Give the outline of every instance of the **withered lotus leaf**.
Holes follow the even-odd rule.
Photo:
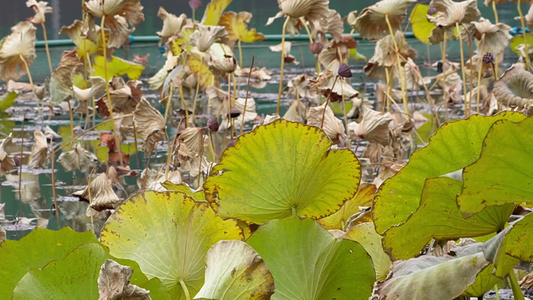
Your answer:
[[[137,105],[135,110],[133,113],[133,120],[139,134],[144,139],[143,149],[149,153],[152,152],[156,144],[164,138],[165,130],[165,119],[158,110],[151,106],[149,102],[143,97]]]

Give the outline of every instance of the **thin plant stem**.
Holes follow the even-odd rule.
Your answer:
[[[301,17],[300,20],[304,27],[308,35],[310,45],[311,44],[313,44],[313,40],[311,32],[307,24],[307,23],[303,17]],[[320,62],[318,61],[318,57],[315,53],[314,55],[317,74],[320,74],[321,72]]]
[[[239,38],[238,43],[239,59],[239,65],[242,69],[243,63],[243,59],[242,48],[241,41]],[[250,71],[251,73],[251,68]],[[240,79],[240,76],[239,77]]]
[[[242,116],[241,126],[240,131],[240,135],[244,134],[243,133],[244,124],[246,109],[248,100],[250,83],[251,73],[250,71],[249,74],[247,81],[247,86],[246,88],[245,101]],[[252,70],[254,65],[255,55],[251,57],[253,58],[252,59],[250,69],[251,70]]]
[[[382,112],[385,112],[385,108],[387,108],[387,111],[390,112],[390,103],[388,99],[391,98],[392,86],[391,80],[390,71],[389,67],[385,67],[385,72],[387,84],[387,88],[386,93],[387,97],[385,103],[382,104]]]
[[[523,40],[525,47],[525,57],[527,69],[528,70],[531,68],[530,63],[529,54],[529,46],[527,42],[526,41],[526,28],[524,16],[521,7],[522,2],[521,0],[517,0],[517,10],[519,14],[521,25],[522,30]]]
[[[91,172],[88,178],[88,184],[87,188],[89,200],[89,207],[92,203],[92,198],[90,186],[92,177],[96,168],[95,166],[91,171]],[[92,212],[90,216],[91,218],[91,232],[92,230],[95,234],[94,229],[94,220]]]
[[[24,158],[24,146],[25,122],[25,114],[24,112],[21,124],[21,139],[20,158],[21,162],[19,167],[19,171],[18,187],[19,199],[23,200],[22,199],[22,192],[21,188],[22,182],[22,168],[23,164],[22,162]]]
[[[281,58],[280,75],[280,79],[278,95],[276,113],[279,117],[280,114],[281,96],[283,88],[283,78],[284,70],[285,50],[285,38],[286,30],[290,17],[286,17],[286,19],[283,25],[282,30],[281,52]]]
[[[495,23],[499,23],[499,18],[496,6],[496,0],[493,0],[492,3],[492,7],[494,14],[495,19]]]
[[[447,60],[446,56],[447,44],[447,39],[448,39],[446,30],[444,30],[443,44],[442,51],[442,56],[443,74],[444,72],[443,81],[443,90],[445,94],[446,88],[446,79],[448,74],[446,70],[446,66]],[[445,121],[449,120],[448,119],[448,103],[447,99],[444,99],[445,114],[444,115]]]
[[[174,87],[171,83],[169,90],[169,94],[167,98],[167,103],[165,109],[165,113],[164,117],[165,123],[166,124],[168,120],[168,115],[170,110],[172,98],[173,96]]]
[[[69,110],[70,126],[71,135],[71,139],[74,138],[74,125],[72,109],[70,102],[70,100],[67,100]]]
[[[496,284],[494,287],[496,299],[499,300],[501,299],[499,293],[498,285]]]
[[[189,124],[189,120],[188,109],[186,105],[183,93],[183,89],[181,85],[178,88],[181,103],[185,111],[185,127],[188,128]]]
[[[229,103],[230,111],[229,109],[228,114],[230,114],[231,110],[231,108],[235,107],[235,102],[233,101],[234,97],[235,96],[231,94],[231,74],[228,73],[227,77],[228,87],[228,98],[230,102]],[[231,139],[232,141],[235,135],[234,124],[234,118],[231,118],[231,116],[228,116],[232,119],[230,119],[231,127]]]
[[[426,95],[430,103],[435,114],[437,124],[438,124],[439,128],[441,125],[438,113],[434,99],[433,99],[427,86],[423,80],[422,76],[418,70],[414,73],[418,76],[418,80],[423,83],[422,84],[422,85],[426,93]]]
[[[348,132],[348,120],[347,116],[346,107],[345,97],[343,89],[343,85],[341,83],[341,93],[343,108],[343,112],[345,124],[345,128],[347,139],[347,140],[346,144],[349,149],[351,148],[351,143]]]
[[[200,158],[199,162],[199,166],[198,183],[198,187],[202,186],[201,185],[202,173],[202,165],[204,154],[204,149],[203,136],[204,138],[203,130],[205,129],[201,128],[200,129],[200,133],[202,137],[202,142],[200,146],[200,153],[199,158]]]
[[[405,75],[404,77],[404,75],[401,67],[401,63],[399,49],[395,36],[395,34],[390,23],[388,16],[386,13],[385,18],[386,22],[388,26],[392,41],[393,41],[394,47],[396,53],[397,63],[397,67],[399,75],[401,89],[402,93],[402,97],[404,106],[404,109],[407,115],[409,115],[408,106]]]
[[[105,32],[104,28],[106,15],[101,16],[101,32],[103,47],[104,72],[105,85],[107,102],[108,102],[109,114],[112,121],[112,128],[116,144],[119,149],[119,156],[120,166],[124,166],[122,155],[120,153],[120,142],[113,114],[113,108],[112,103],[109,86],[109,82],[107,70],[107,47],[105,37]]]
[[[336,83],[337,79],[339,76],[338,74],[335,78],[330,92],[329,92],[324,105],[324,108],[322,116],[321,124],[320,128],[323,129],[324,121],[325,117],[325,113],[328,106],[330,97],[333,91],[333,89]]]
[[[171,153],[173,144],[170,139],[166,130],[165,129],[165,133],[168,143],[168,152],[166,165],[165,174],[165,179],[168,180],[168,175],[170,163]],[[174,88],[172,84],[171,86],[170,84],[169,95],[167,99],[167,103],[165,111],[165,124],[167,124],[168,113],[170,109],[173,93]]]
[[[134,140],[135,150],[136,154],[135,156],[138,168],[141,168],[141,165],[139,159],[139,155],[137,154],[138,150],[137,132],[135,124],[135,122],[132,122],[133,130],[134,136],[133,134]]]
[[[184,293],[185,297],[186,300],[191,300],[190,294],[188,289],[184,281],[180,277],[179,282],[181,287]]]
[[[215,163],[216,162],[218,162],[218,156],[214,146],[214,143],[211,131],[208,130],[208,134],[210,142],[210,148],[214,156]]]
[[[43,35],[45,42],[45,48],[47,56],[50,72],[51,75],[53,73],[53,69],[51,59],[48,43],[47,37],[47,33],[46,28],[44,23],[45,22],[41,23],[43,30]]]
[[[478,73],[477,84],[478,90],[476,102],[477,107],[476,110],[478,114],[480,111],[480,97],[481,93],[480,92],[481,81],[483,66],[483,62],[482,59],[479,63]],[[481,43],[480,54],[481,56],[484,55],[485,37],[485,33],[483,33],[481,39]]]
[[[467,42],[469,49],[469,60],[471,63],[472,65],[472,55],[473,51],[472,46],[472,36],[469,30],[466,27],[464,28],[468,35],[468,39]],[[470,101],[469,102],[468,109],[469,113],[471,112],[472,98],[473,80],[473,76],[469,76],[469,97]],[[474,69],[471,69],[471,73],[473,70]]]
[[[19,53],[19,57],[22,61],[25,67],[28,77],[34,97],[37,97],[35,90],[35,89],[32,77],[30,71],[29,66],[27,62],[24,57],[20,54]]]
[[[515,276],[514,270],[511,270],[508,274],[507,276],[512,290],[514,299],[517,300],[525,300],[525,298],[522,291],[517,279],[516,274]]]
[[[58,226],[58,229],[61,229],[60,216],[60,214],[57,202],[57,198],[55,182],[55,152],[56,151],[52,151],[51,164],[52,172],[51,171],[52,189],[52,193],[55,210],[55,213]],[[51,146],[52,150],[53,150],[53,138],[50,143],[51,143]]]
[[[463,95],[466,95],[467,91],[466,82],[466,76],[464,58],[464,52],[462,34],[459,34],[460,52],[461,63],[461,67],[463,86]],[[466,96],[465,98],[464,105],[465,117],[469,117],[470,113],[469,109],[468,108],[468,104],[466,100]],[[456,28],[459,33],[459,23],[455,23]]]

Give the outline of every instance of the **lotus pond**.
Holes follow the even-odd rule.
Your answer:
[[[47,18],[55,13],[46,1],[27,0],[25,5],[35,14],[26,21],[17,22],[0,42],[0,278],[0,299],[460,299],[502,297],[521,299],[533,291],[533,215],[530,210],[533,203],[533,73],[533,38],[528,28],[533,26],[533,7],[530,2],[433,0],[425,4],[410,0],[374,0],[352,12],[332,9],[328,0],[283,0],[264,27],[249,12],[228,10],[231,0],[190,1],[188,14],[158,8],[163,27],[152,30],[158,37],[143,37],[134,35],[147,16],[140,0],[82,0],[79,20],[60,28],[60,33],[71,40],[47,41]],[[265,35],[256,28],[278,28],[278,35]]]

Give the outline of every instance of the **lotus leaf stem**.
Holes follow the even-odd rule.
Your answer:
[[[424,89],[426,93],[428,100],[430,103],[435,114],[435,117],[439,128],[441,125],[441,123],[439,117],[438,112],[436,108],[435,102],[431,95],[427,86],[423,80],[422,75],[421,75],[419,70],[416,70],[415,74],[418,76],[418,79],[421,83],[422,81],[422,86]]]
[[[239,39],[238,42],[239,59],[239,65],[242,69],[243,63],[243,57],[242,50],[241,39]],[[251,73],[251,68],[250,71]],[[239,78],[240,80],[240,75]]]
[[[27,62],[24,57],[20,54],[19,53],[19,57],[23,63],[25,67],[28,77],[31,87],[33,93],[36,98],[37,96],[37,94],[36,94],[34,85],[32,77],[30,71],[29,66]],[[42,114],[42,111],[41,112]]]
[[[24,157],[24,145],[25,123],[25,113],[23,113],[23,116],[21,124],[21,139],[20,156],[21,161]],[[18,174],[18,187],[19,199],[23,199],[22,196],[22,191],[21,187],[22,183],[22,168],[23,164],[21,162],[20,164]]]
[[[112,103],[109,86],[109,82],[107,68],[107,49],[105,33],[105,29],[104,27],[105,23],[106,15],[102,15],[101,20],[101,32],[103,47],[104,74],[107,103],[110,117],[112,121],[112,129],[116,144],[119,149],[119,156],[120,166],[124,166],[122,155],[120,152],[120,141],[118,136],[118,132],[116,127],[113,112],[113,108]]]
[[[58,229],[61,229],[60,214],[60,212],[58,208],[55,181],[55,153],[56,152],[52,151],[51,164],[51,168],[52,170],[51,175],[52,193],[54,204],[56,218],[58,226]],[[51,147],[53,150],[53,138],[50,143],[51,143]]]
[[[74,125],[72,109],[70,102],[70,100],[67,100],[67,101],[69,112],[70,125],[71,139],[74,138]]]
[[[244,124],[245,120],[245,116],[247,105],[248,100],[250,83],[251,75],[251,70],[252,70],[254,65],[255,55],[253,55],[252,58],[249,75],[247,81],[246,92],[245,97],[245,101],[242,116],[241,126],[240,131],[240,135],[244,134],[243,133]]]
[[[168,180],[168,174],[169,170],[172,147],[172,143],[169,136],[167,131],[165,129],[165,133],[168,143],[168,152],[166,165],[165,174],[165,180]],[[170,109],[173,95],[174,88],[172,84],[171,83],[169,90],[169,95],[168,95],[166,107],[164,121],[165,119],[165,127],[167,123],[168,113]]]
[[[499,293],[498,285],[496,284],[494,287],[496,299],[499,300],[501,299]]]
[[[198,79],[197,81],[197,86],[196,84],[195,94],[193,102],[193,110],[192,115],[194,116],[196,112],[197,101],[199,92],[200,85],[200,81]]]
[[[202,138],[202,142],[200,144],[199,163],[199,167],[198,182],[198,186],[196,187],[201,187],[202,185],[202,181],[201,183],[202,177],[202,165],[204,154],[204,149],[203,128],[200,128],[199,130]]]
[[[45,48],[47,56],[49,68],[50,70],[50,74],[54,73],[53,72],[53,69],[51,59],[48,43],[47,37],[47,33],[46,28],[44,23],[45,22],[41,23],[43,30],[43,35],[45,43]]]
[[[387,14],[385,16],[386,23],[387,23],[396,54],[397,62],[397,66],[402,94],[403,103],[404,105],[404,109],[407,115],[409,115],[407,96],[406,85],[406,80],[404,75],[404,71],[402,70],[400,57],[399,48],[396,40],[394,31],[393,30]]]
[[[286,16],[286,19],[283,25],[282,30],[281,51],[281,58],[280,75],[280,79],[278,95],[276,113],[279,117],[280,113],[281,95],[282,94],[283,86],[284,63],[285,57],[285,39],[286,29],[290,18]]]
[[[525,298],[522,291],[517,279],[516,274],[515,276],[514,270],[511,270],[508,274],[507,276],[512,290],[514,299],[517,300],[525,300]]]
[[[383,103],[382,110],[382,112],[385,112],[385,107],[390,113],[390,104],[389,99],[392,92],[392,86],[391,82],[390,69],[389,67],[385,67],[385,72],[387,84],[386,96],[385,103]]]
[[[178,88],[181,103],[185,111],[185,127],[188,128],[189,123],[189,119],[188,110],[185,101],[183,91],[181,84]]]
[[[473,51],[472,46],[472,36],[469,30],[465,27],[465,31],[466,31],[469,37],[469,38],[467,41],[469,49],[469,61],[472,62],[472,55]],[[472,102],[471,104],[472,98],[473,80],[473,76],[469,76],[469,100],[470,98],[469,105],[469,109],[468,107],[469,112],[471,112],[471,108]],[[471,70],[471,74],[473,70],[473,68],[472,67]]]
[[[91,172],[88,178],[88,183],[87,188],[89,200],[89,207],[92,203],[92,198],[90,186],[91,182],[91,180],[93,177],[94,172],[96,169],[96,167],[94,167],[91,171]],[[95,231],[94,224],[94,220],[93,213],[90,214],[91,222],[91,230],[93,233],[97,233]]]
[[[348,132],[348,120],[347,116],[346,107],[345,97],[343,89],[343,85],[341,85],[341,95],[343,107],[343,113],[345,125],[345,129],[347,138],[346,145],[349,147],[347,148],[351,148],[351,143]],[[343,80],[342,78],[341,80]]]
[[[333,92],[333,90],[335,86],[337,80],[339,76],[338,74],[335,78],[332,86],[330,92],[329,92],[324,105],[324,108],[322,116],[321,124],[320,128],[323,129],[324,121],[325,117],[325,113],[327,109],[329,102],[330,97]]]
[[[228,92],[227,90],[229,101],[230,101],[229,104],[228,117],[230,117],[229,123],[230,121],[231,125],[231,140],[233,140],[235,132],[234,127],[234,118],[231,117],[231,108],[233,108],[235,104],[234,100],[233,102],[233,97],[231,93],[231,74],[228,73],[227,77],[228,87]]]
[[[446,85],[446,79],[448,75],[448,73],[446,70],[446,66],[447,60],[446,56],[447,44],[447,40],[448,38],[446,30],[444,30],[443,36],[443,45],[441,51],[442,56],[443,76],[443,91],[444,95],[446,91],[447,90]],[[448,119],[448,103],[447,99],[444,99],[445,115],[444,113],[444,117],[446,122]],[[452,74],[456,71],[451,67],[450,66],[451,72],[450,70],[450,74]],[[435,80],[437,81],[433,84],[436,84],[438,80]]]
[[[461,64],[461,69],[463,85],[463,95],[465,95],[464,100],[464,109],[465,117],[469,117],[470,113],[468,109],[468,104],[466,100],[466,95],[467,91],[466,84],[466,76],[464,58],[464,52],[462,35],[459,33],[460,52]],[[460,32],[459,25],[459,23],[455,23],[455,26],[458,32]]]
[[[494,13],[495,19],[495,23],[499,23],[499,18],[496,6],[496,0],[493,0],[492,3],[492,8]]]
[[[521,0],[517,0],[517,9],[520,19],[522,32],[523,38],[523,42],[525,47],[525,51],[523,52],[527,55],[525,55],[526,65],[527,70],[531,69],[530,61],[529,56],[529,44],[527,43],[526,34],[526,30],[525,20],[521,7],[522,2]]]
[[[481,112],[480,111],[480,94],[481,96],[480,90],[481,84],[481,80],[483,69],[483,63],[482,59],[479,63],[478,74],[478,80],[477,82],[478,90],[476,102],[477,108],[477,113]],[[485,41],[485,33],[483,33],[481,38],[480,55],[483,55],[484,53]]]
[[[313,40],[311,32],[307,24],[307,23],[303,17],[300,17],[300,20],[304,27],[308,35],[310,44],[313,44]],[[321,72],[321,69],[319,60],[318,59],[318,55],[314,54],[317,73],[318,74],[322,73]]]
[[[186,300],[191,300],[191,298],[187,287],[184,281],[180,278],[179,282],[183,290],[185,297]]]

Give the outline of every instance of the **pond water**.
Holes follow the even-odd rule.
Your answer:
[[[87,184],[87,175],[80,172],[67,172],[58,164],[52,169],[38,171],[28,170],[25,163],[29,155],[33,140],[32,131],[48,126],[62,137],[52,141],[54,149],[60,147],[70,138],[70,123],[68,114],[53,115],[48,108],[44,109],[44,120],[38,122],[38,102],[28,97],[20,96],[16,106],[1,117],[0,124],[0,132],[6,135],[13,131],[15,137],[14,141],[22,160],[21,176],[18,172],[1,175],[0,196],[0,222],[8,234],[8,239],[18,239],[30,232],[36,226],[51,228],[58,228],[53,202],[52,183],[52,173],[54,173],[61,226],[69,226],[79,231],[84,231],[92,228],[98,231],[103,222],[89,218],[85,215],[88,204],[72,196],[73,192],[84,188]],[[244,46],[244,67],[251,63],[252,56],[255,56],[255,66],[270,68],[273,79],[261,87],[250,87],[251,95],[258,103],[258,113],[262,116],[275,113],[279,78],[279,54],[273,54],[267,47],[280,42],[275,40]],[[134,151],[136,144],[134,140],[125,140],[122,149],[131,152],[130,165],[133,175],[124,177],[123,188],[115,190],[121,199],[125,199],[137,190],[137,180],[147,161],[142,151]],[[274,15],[278,10],[275,1],[266,7],[255,1],[235,1],[229,9],[238,10],[249,10],[256,13],[251,25],[266,33],[279,33],[281,25],[277,23],[271,27],[264,27],[266,18]],[[161,26],[159,19],[155,18],[157,9],[161,5],[174,12],[188,12],[188,7],[175,1],[155,1],[145,4],[146,21],[137,29],[136,34],[153,35]],[[145,76],[153,75],[163,64],[165,59],[156,44],[133,44],[127,49],[118,50],[115,54],[129,59],[134,54],[150,54]],[[298,66],[290,65],[286,67],[286,80],[305,71],[312,74],[315,61],[314,57],[308,52],[308,42],[293,42],[292,54],[301,62]],[[53,17],[51,21],[52,32],[58,32],[60,25],[68,24],[78,16],[64,12],[79,11],[76,1],[58,1],[50,0],[51,5],[60,13]],[[366,92],[365,96],[372,101],[375,82],[365,76],[362,70],[365,63],[351,61],[351,66],[354,77],[352,83],[355,89]],[[9,13],[5,10],[0,10],[0,33],[5,34],[9,27],[25,16],[29,16],[25,8],[18,7],[24,1],[17,1],[16,14]],[[429,59],[439,57],[440,53],[438,46],[428,48],[413,38],[408,43],[419,52],[417,63],[421,66]],[[40,83],[49,75],[44,49],[38,49],[38,58],[30,67],[35,80]],[[104,127],[89,133],[83,138],[82,145],[95,152],[102,151],[102,146],[98,145],[101,132],[109,132],[110,127]],[[514,26],[519,25],[514,19],[516,6],[510,3],[502,6],[499,10],[501,19]],[[167,144],[163,142],[159,145],[150,162],[151,166],[156,167],[165,164]],[[340,11],[360,9],[376,1],[358,1],[355,8],[345,2],[331,4]],[[371,58],[375,44],[371,41],[361,41],[357,51]],[[451,42],[448,47],[450,59],[457,59],[459,47],[457,42]],[[148,90],[146,84],[142,87],[146,97],[154,104],[160,99],[155,92]],[[66,48],[56,47],[51,49],[54,64],[57,65],[61,52]],[[508,51],[505,57],[506,65],[517,59],[512,52]],[[423,137],[425,141],[432,132],[433,125],[430,121]],[[493,18],[491,10],[481,5],[483,16]],[[421,75],[430,75],[436,72],[429,68],[424,68]],[[285,97],[282,109],[282,115],[287,108],[290,99]],[[73,126],[78,127],[83,126],[85,122],[76,118]],[[241,81],[240,95],[244,95],[245,87]],[[170,137],[174,134],[172,126],[168,126]],[[53,33],[50,38],[65,38]],[[364,148],[364,143],[359,149],[359,154]],[[83,132],[80,127],[75,134]],[[24,76],[21,81],[28,80]]]

